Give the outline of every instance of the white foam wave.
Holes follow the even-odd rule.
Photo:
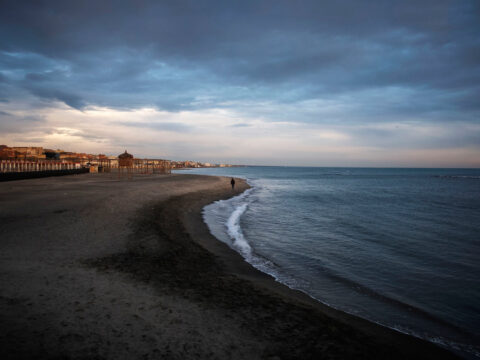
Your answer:
[[[213,224],[206,221],[206,210],[223,214],[230,211],[230,215],[223,221],[225,231],[230,241],[226,242],[230,247],[242,255],[243,258],[255,268],[273,277],[277,281],[286,285],[291,288],[299,290],[307,286],[305,281],[295,278],[284,273],[270,260],[256,253],[243,233],[241,225],[241,218],[248,208],[250,204],[255,203],[256,199],[250,196],[255,187],[252,187],[239,196],[226,200],[220,200],[211,205],[207,206],[204,210],[204,219],[215,237],[216,232],[212,232]],[[217,233],[219,239],[223,236]]]
[[[231,214],[226,223],[228,235],[232,238],[232,246],[236,248],[247,260],[251,258],[251,247],[246,240],[242,232],[240,224],[240,219],[243,213],[246,211],[248,204],[244,203],[235,208],[235,209]]]

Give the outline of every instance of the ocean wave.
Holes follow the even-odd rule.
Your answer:
[[[242,255],[248,259],[252,258],[251,257],[251,247],[246,240],[243,234],[240,224],[240,219],[242,215],[246,210],[248,205],[247,203],[244,203],[235,208],[235,209],[231,214],[228,219],[226,223],[228,233],[232,240],[232,244]]]
[[[480,176],[472,175],[436,175],[433,177],[442,178],[460,179],[480,179]]]
[[[306,281],[289,275],[281,271],[279,266],[269,259],[257,253],[244,234],[241,224],[241,218],[248,209],[250,205],[258,201],[256,197],[251,195],[264,186],[255,183],[247,178],[247,182],[253,187],[241,194],[230,199],[217,201],[212,204],[206,206],[203,210],[203,217],[212,234],[218,239],[226,244],[241,255],[248,263],[258,270],[271,276],[277,281],[293,289],[300,290],[310,287]],[[222,231],[217,231],[223,227]]]

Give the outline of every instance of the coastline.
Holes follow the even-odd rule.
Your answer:
[[[383,327],[323,305],[301,292],[290,289],[249,265],[239,254],[211,235],[202,217],[202,207],[216,200],[229,198],[249,188],[244,180],[238,179],[235,191],[231,190],[227,178],[183,175],[139,177],[130,182],[89,175],[51,179],[25,180],[0,187],[2,230],[6,235],[2,241],[1,318],[4,328],[1,344],[11,358],[24,358],[81,357],[113,358],[239,359],[380,358],[419,358],[454,359],[454,355],[430,343]],[[58,228],[49,224],[56,217]],[[77,192],[72,199],[66,195]],[[79,234],[69,235],[73,229]],[[17,202],[15,196],[23,197]]]
[[[322,324],[323,327],[333,327],[336,334],[352,335],[352,343],[332,341],[330,350],[336,349],[340,352],[321,350],[308,339],[299,339],[299,343],[293,340],[289,348],[283,341],[289,341],[288,336],[289,330],[281,337],[282,342],[278,346],[285,358],[317,358],[321,357],[344,358],[395,358],[401,359],[410,358],[428,358],[432,357],[439,359],[457,357],[429,342],[385,327],[335,309],[319,302],[301,291],[292,289],[276,281],[273,277],[258,270],[248,263],[241,255],[213,236],[209,231],[201,215],[203,207],[221,198],[215,198],[211,201],[206,201],[202,196],[194,199],[190,197],[185,207],[177,213],[192,240],[200,245],[220,260],[225,274],[247,281],[243,286],[252,288],[246,292],[258,292],[263,295],[265,291],[268,297],[273,295],[273,299],[265,300],[276,304],[277,309],[283,306],[294,308],[282,310],[291,313],[301,309],[303,319],[296,324],[294,321],[288,325],[294,333],[297,328],[306,328],[305,323],[311,323],[311,317],[318,317],[312,326],[316,327],[321,322],[333,322],[327,325]],[[278,318],[280,314],[275,310],[269,316]],[[308,329],[313,333],[317,333],[318,329]],[[180,198],[175,200],[180,203],[185,200]],[[264,326],[273,326],[276,324],[264,324]],[[362,341],[371,341],[371,344],[366,344]],[[358,331],[364,334],[353,334]],[[351,346],[351,350],[344,348]]]

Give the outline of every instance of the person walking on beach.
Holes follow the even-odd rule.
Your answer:
[[[232,187],[232,191],[234,189],[235,183],[235,181],[233,177],[230,182]]]

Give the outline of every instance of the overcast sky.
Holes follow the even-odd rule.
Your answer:
[[[274,165],[480,167],[480,1],[362,1],[356,0],[314,1],[224,1],[34,1],[2,0],[0,4],[0,143],[19,146],[32,145],[115,155],[126,149],[136,156],[220,162]]]

